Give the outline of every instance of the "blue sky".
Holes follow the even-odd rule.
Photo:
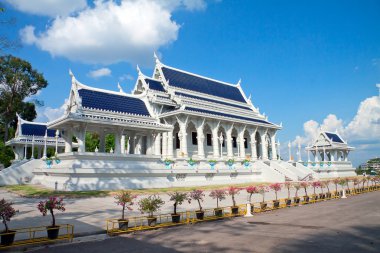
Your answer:
[[[98,24],[97,17],[102,22],[108,22],[107,13],[113,18],[112,11],[124,3],[118,0],[108,12],[101,12],[108,8],[106,4],[81,1],[56,1],[57,12],[43,0],[37,1],[31,6],[20,0],[3,2],[7,10],[4,16],[17,18],[15,26],[2,27],[1,32],[13,38],[21,38],[24,47],[10,53],[32,62],[33,66],[43,73],[50,85],[37,97],[45,102],[45,108],[39,108],[39,119],[44,120],[60,112],[60,108],[69,94],[70,84],[68,69],[72,69],[78,80],[92,86],[116,90],[118,81],[126,91],[132,90],[136,76],[136,64],[139,64],[145,74],[151,75],[154,62],[153,54],[156,50],[165,64],[235,84],[241,78],[243,88],[247,95],[252,94],[253,103],[269,116],[269,120],[278,123],[282,122],[284,127],[279,136],[281,142],[293,141],[297,137],[304,144],[310,142],[310,129],[321,123],[326,129],[339,128],[352,145],[358,144],[358,152],[352,156],[355,165],[370,157],[379,155],[380,145],[380,134],[378,116],[378,90],[374,84],[380,83],[380,1],[226,1],[178,0],[160,1],[138,0],[123,9],[122,17],[133,22],[128,26],[114,26],[110,18],[108,31],[92,29]],[[105,76],[91,77],[91,71],[106,69]],[[85,18],[91,9],[102,15],[94,18]],[[103,42],[99,48],[85,45],[88,41]],[[368,124],[360,124],[353,119],[368,120]],[[68,20],[73,21],[76,27],[70,28]],[[155,37],[141,30],[150,29]],[[365,114],[357,108],[363,103]],[[63,39],[56,35],[60,33],[66,34]],[[367,131],[366,136],[361,135],[360,131]],[[34,30],[24,28],[33,26]]]

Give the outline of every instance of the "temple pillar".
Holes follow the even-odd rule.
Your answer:
[[[167,157],[169,158],[173,158],[173,130],[172,130],[167,133]]]
[[[81,128],[79,129],[78,129],[76,133],[76,137],[78,144],[78,152],[81,153],[82,153],[86,151],[85,146],[85,140],[86,130],[82,128]]]
[[[167,157],[168,147],[168,134],[169,133],[166,132],[162,133],[162,155],[165,159]]]
[[[244,140],[245,127],[241,127],[237,130],[239,130],[238,135],[238,137],[240,141],[239,143],[240,147],[240,158],[244,159],[246,155],[245,154],[245,138]]]
[[[267,145],[266,138],[267,132],[263,133],[265,134],[261,134],[261,138],[262,154],[262,159],[264,160],[268,160],[268,154]]]
[[[129,137],[129,154],[135,154],[135,148],[136,142],[135,144],[136,138],[136,137],[134,133],[131,133]]]
[[[184,157],[187,157],[188,153],[187,146],[187,124],[185,123],[179,122],[180,129],[179,133],[180,143],[180,150],[182,154],[180,154]]]
[[[220,157],[219,148],[219,139],[218,134],[219,124],[214,124],[212,131],[212,138],[213,154],[214,158],[216,159]]]
[[[63,131],[62,131],[61,135],[64,140],[65,144],[65,151],[63,152],[67,153],[72,152],[72,141],[73,135],[72,131],[68,131],[67,129]]]
[[[201,121],[197,121],[196,123],[197,139],[197,154],[199,159],[204,159],[205,157],[204,145],[204,141],[205,137],[203,132],[204,130],[204,126],[205,120]]]
[[[161,135],[160,133],[156,133],[153,135],[154,139],[154,155],[161,155]]]
[[[277,160],[277,155],[276,140],[276,134],[274,133],[271,137],[272,154],[272,160]]]
[[[121,154],[125,154],[125,135],[121,135],[121,141],[120,139],[121,145]]]

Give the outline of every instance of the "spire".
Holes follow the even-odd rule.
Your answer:
[[[154,56],[156,63],[159,63],[160,62],[158,57],[155,51],[154,52]]]
[[[136,70],[137,68],[138,75],[142,75],[142,73],[138,65],[136,65]]]
[[[124,92],[121,86],[120,85],[119,81],[117,85],[120,93],[124,93]]]
[[[239,87],[240,87],[241,83],[241,78],[240,78],[236,86]]]

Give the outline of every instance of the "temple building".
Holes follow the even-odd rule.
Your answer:
[[[340,176],[356,176],[355,170],[352,165],[348,158],[349,153],[354,150],[354,147],[349,146],[347,142],[341,137],[337,131],[335,133],[323,131],[320,131],[316,139],[313,144],[305,148],[308,154],[308,161],[305,165],[309,168],[318,173],[321,178],[326,178]],[[314,157],[314,159],[310,159],[310,152]]]
[[[137,67],[138,75],[135,86],[131,94],[126,94],[119,85],[118,92],[96,88],[80,83],[70,70],[71,84],[67,109],[62,117],[46,124],[49,130],[59,135],[59,147],[63,147],[58,153],[59,161],[47,167],[43,158],[28,171],[33,183],[39,183],[53,188],[65,190],[140,188],[170,187],[236,183],[297,181],[318,178],[318,173],[302,163],[294,163],[282,160],[279,154],[280,143],[276,139],[277,132],[282,129],[282,125],[271,122],[259,110],[246,95],[242,89],[240,83],[232,84],[202,76],[165,65],[155,55],[155,67],[151,76],[144,75]],[[99,137],[99,146],[94,151],[88,148],[85,141],[87,132],[94,133]],[[114,146],[109,150],[105,149],[106,135],[114,135]],[[73,139],[77,142],[74,149]]]

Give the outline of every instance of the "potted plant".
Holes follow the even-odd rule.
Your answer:
[[[336,178],[332,180],[334,181],[333,182],[335,186],[335,196],[339,196],[340,195],[338,191],[338,187],[340,180],[340,178]]]
[[[217,162],[216,160],[209,160],[208,162],[212,170],[214,169]]]
[[[165,167],[168,169],[170,169],[172,165],[174,162],[174,161],[167,158],[164,160]]]
[[[174,193],[169,193],[170,198],[171,199],[169,200],[174,202],[173,207],[174,207],[174,211],[171,215],[173,224],[174,223],[179,223],[180,221],[180,214],[177,214],[177,206],[182,204],[185,200],[188,200],[188,194],[175,191]]]
[[[214,209],[215,216],[222,217],[223,215],[223,209],[219,208],[219,201],[221,201],[225,199],[226,192],[225,191],[220,189],[212,190],[209,196],[212,198],[217,200],[217,208]]]
[[[58,164],[61,162],[60,157],[59,159],[57,152],[54,157],[54,159],[57,165]]]
[[[0,217],[5,227],[5,231],[0,232],[1,236],[1,239],[0,244],[4,246],[8,246],[12,244],[13,244],[16,232],[17,231],[9,230],[9,228],[7,222],[9,222],[13,216],[15,216],[18,211],[17,211],[12,207],[13,203],[12,202],[8,202],[4,199],[0,200]]]
[[[290,206],[291,205],[290,190],[292,186],[292,183],[288,181],[287,180],[284,184],[284,185],[287,189],[288,196],[286,200],[285,198],[286,206]]]
[[[324,180],[323,183],[326,188],[327,188],[326,198],[330,199],[331,197],[331,193],[329,187],[329,186],[331,182],[331,180]]]
[[[347,189],[347,193],[350,194],[351,192],[349,185],[349,184],[351,180],[351,179],[347,177],[348,178],[343,179],[346,181]]]
[[[203,191],[202,190],[198,190],[194,189],[191,193],[190,191],[190,195],[189,204],[191,200],[192,199],[197,201],[199,206],[199,210],[195,212],[196,214],[197,219],[202,220],[204,219],[204,212],[201,205],[201,202],[205,201],[204,200],[205,195]]]
[[[154,212],[158,211],[162,206],[165,203],[159,196],[155,195],[151,195],[149,196],[141,199],[138,203],[140,212],[143,213],[148,213],[148,217],[147,218],[149,227],[150,226],[155,226],[157,222],[157,217],[154,216]]]
[[[262,210],[266,210],[267,206],[267,203],[265,201],[265,193],[269,191],[268,190],[267,186],[263,185],[260,185],[258,188],[259,195],[260,193],[262,196],[262,203],[261,201],[260,206]]]
[[[229,168],[232,169],[235,162],[234,159],[228,159],[226,162]]]
[[[269,186],[270,188],[270,189],[274,190],[275,194],[275,200],[273,200],[273,207],[275,208],[279,208],[279,204],[280,202],[278,200],[278,191],[282,190],[280,189],[282,188],[280,183],[274,183]]]
[[[133,209],[130,207],[134,205],[133,200],[137,197],[136,195],[132,195],[132,193],[128,191],[121,191],[114,197],[116,200],[116,204],[122,206],[122,214],[121,219],[118,219],[119,229],[122,230],[127,230],[128,228],[128,219],[125,219],[125,210],[126,208],[131,211]]]
[[[313,196],[312,196],[314,201],[317,201],[318,199],[318,195],[316,193],[316,188],[320,187],[321,185],[322,184],[318,181],[313,181],[311,184],[311,185],[313,188]]]
[[[345,191],[344,186],[346,184],[346,180],[343,178],[341,178],[339,182],[339,184],[342,188],[342,192]]]
[[[53,163],[53,159],[51,157],[47,157],[45,160],[45,162],[48,168],[50,169]]]
[[[233,215],[237,215],[239,211],[239,208],[236,204],[235,196],[238,195],[241,189],[233,186],[232,186],[228,188],[228,195],[231,196],[233,205],[231,208],[231,211]]]
[[[301,186],[299,183],[293,183],[292,185],[295,189],[296,190],[295,193],[294,202],[295,204],[299,204],[300,202],[300,198],[298,196],[298,191],[300,190]]]
[[[259,193],[258,188],[259,187],[253,186],[248,186],[246,189],[246,191],[249,195],[249,201],[251,204],[251,211],[253,214],[254,210],[254,205],[252,203],[252,195],[255,194]]]
[[[308,203],[309,201],[309,197],[307,191],[308,186],[309,188],[309,183],[307,182],[301,182],[300,184],[303,189],[304,187],[305,195],[303,198],[304,198],[304,202]]]
[[[365,187],[365,184],[367,179],[364,177],[362,179],[362,187],[361,191],[363,192]]]
[[[188,162],[188,164],[192,169],[198,162],[199,161],[192,159],[194,158],[190,158],[187,162]]]
[[[242,161],[242,165],[243,164],[245,168],[248,168],[250,164],[250,160],[249,159],[245,159]]]
[[[63,212],[66,210],[64,206],[63,199],[61,198],[53,197],[49,197],[49,199],[45,201],[40,201],[37,207],[40,212],[41,212],[43,216],[46,216],[48,211],[49,211],[52,217],[52,224],[51,226],[47,226],[47,234],[49,239],[56,239],[58,238],[60,226],[57,226],[56,223],[54,212],[54,210],[62,211]]]
[[[353,189],[354,193],[357,193],[359,191],[356,189],[356,185],[357,187],[360,182],[359,179],[355,177],[352,181],[353,181]]]

